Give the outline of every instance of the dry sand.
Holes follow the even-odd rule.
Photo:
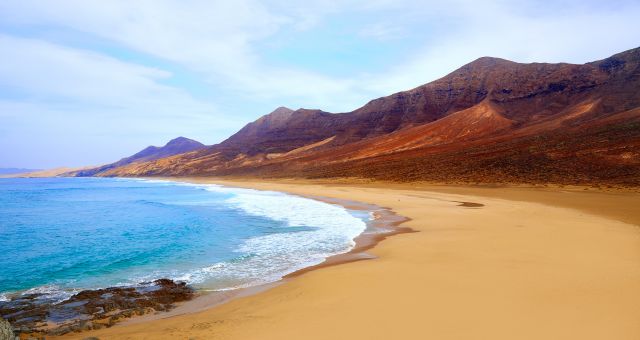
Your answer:
[[[519,339],[640,339],[640,196],[636,193],[587,193],[553,189],[487,189],[435,186],[354,185],[342,184],[325,185],[300,182],[228,182],[224,184],[359,201],[387,207],[412,220],[403,224],[419,232],[395,235],[366,251],[378,257],[373,260],[353,262],[311,271],[261,293],[232,300],[220,306],[195,313],[67,336],[81,339],[92,335],[103,339]],[[459,202],[480,203],[482,207],[462,207]]]

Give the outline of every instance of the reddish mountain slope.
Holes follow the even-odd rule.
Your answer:
[[[498,182],[535,182],[640,184],[640,62],[640,47],[591,63],[581,65],[532,63],[522,64],[495,58],[480,58],[440,79],[414,89],[374,100],[354,112],[333,114],[317,110],[291,110],[280,108],[250,124],[222,143],[208,148],[176,156],[110,169],[98,174],[103,176],[138,175],[223,175],[278,177],[369,177],[392,180],[420,180]]]

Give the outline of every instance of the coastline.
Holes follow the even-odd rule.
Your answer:
[[[640,267],[637,259],[640,252],[640,238],[637,226],[588,209],[589,213],[560,206],[552,207],[528,201],[430,191],[419,188],[374,186],[337,183],[329,184],[243,181],[239,182],[210,179],[195,179],[210,183],[366,202],[391,208],[399,214],[411,218],[406,225],[422,233],[398,235],[370,249],[377,259],[312,270],[259,294],[239,297],[221,305],[192,314],[70,335],[64,338],[96,336],[101,339],[122,338],[171,338],[182,337],[209,338],[214,335],[226,338],[273,339],[304,334],[306,338],[383,338],[391,336],[406,338],[429,335],[442,339],[480,337],[505,338],[601,338],[605,336],[621,339],[638,338],[640,328],[635,321],[640,314],[640,297],[635,288],[640,282]],[[480,207],[465,207],[462,202],[480,203]],[[635,202],[639,197],[632,194],[631,201]]]
[[[190,314],[215,307],[236,298],[249,296],[270,289],[306,272],[321,268],[348,262],[352,262],[376,258],[363,252],[373,247],[382,240],[392,235],[412,231],[398,226],[407,219],[397,215],[388,209],[369,204],[339,199],[333,199],[324,197],[292,194],[290,195],[340,207],[353,212],[359,211],[359,215],[367,215],[358,218],[366,222],[366,228],[355,237],[353,246],[343,252],[325,258],[319,263],[298,269],[279,278],[275,281],[263,283],[247,287],[216,290],[205,288],[192,288],[191,294],[193,298],[185,300],[172,302],[175,308],[167,309],[166,305],[157,311],[147,308],[147,313],[142,313],[138,308],[122,309],[122,318],[120,313],[116,322],[107,322],[101,317],[87,319],[83,317],[65,319],[59,323],[51,323],[45,328],[41,327],[30,332],[24,332],[24,335],[43,335],[42,331],[46,329],[59,336],[69,331],[83,334],[92,329],[99,329],[116,325],[127,325],[148,322],[180,315]],[[130,286],[116,286],[85,290],[84,295],[88,296],[94,292],[99,295],[99,289],[127,289],[136,285]],[[194,183],[194,181],[187,181],[171,178],[162,178],[172,182]],[[24,330],[29,326],[21,325],[17,326]],[[87,304],[87,300],[73,303]],[[34,305],[34,309],[48,307]],[[235,186],[223,185],[228,188],[239,188]],[[89,320],[88,326],[82,323]],[[158,178],[148,178],[152,180],[158,180]]]
[[[322,268],[358,261],[373,259],[377,258],[365,252],[369,249],[375,247],[378,243],[394,235],[415,232],[410,228],[399,226],[410,219],[394,213],[391,209],[370,204],[342,199],[335,199],[319,196],[290,194],[340,206],[346,209],[371,212],[376,215],[375,219],[368,221],[366,229],[354,239],[355,244],[353,248],[344,253],[329,256],[321,263],[299,269],[284,276],[280,280],[255,286],[219,291],[196,290],[196,297],[191,300],[177,303],[175,308],[164,312],[159,312],[128,318],[118,323],[113,327],[132,325],[184,315],[192,314],[219,306],[235,299],[255,295],[285,283],[290,280],[305,273]],[[220,184],[216,182],[202,182],[191,179],[186,180],[178,178],[148,178],[150,179],[197,184]],[[251,188],[225,184],[224,187],[239,188]],[[84,331],[80,335],[88,332]]]

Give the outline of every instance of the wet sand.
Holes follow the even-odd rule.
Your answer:
[[[70,335],[65,338],[137,339],[429,339],[640,339],[640,225],[640,194],[625,192],[585,192],[563,188],[474,188],[420,185],[325,183],[299,181],[261,182],[190,179],[230,185],[363,202],[385,207],[411,219],[402,225],[418,232],[394,235],[367,251],[375,260],[352,262],[305,272],[287,282],[256,294],[236,298],[219,306],[194,313]]]

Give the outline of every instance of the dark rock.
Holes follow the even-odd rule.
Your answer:
[[[606,72],[611,72],[615,70],[619,69],[623,67],[625,63],[625,61],[619,58],[613,57],[609,57],[601,62],[599,66],[600,69]]]
[[[563,90],[567,87],[567,85],[562,83],[550,83],[548,86],[548,90],[552,92],[559,92]]]
[[[84,290],[61,302],[47,300],[37,295],[20,296],[9,301],[0,303],[0,315],[8,319],[18,329],[20,334],[44,333],[52,335],[61,335],[71,332],[79,332],[87,330],[109,327],[122,320],[131,317],[157,311],[165,311],[173,308],[175,303],[191,299],[194,295],[194,290],[182,282],[177,282],[167,279],[160,279],[153,282],[146,282],[134,287],[114,287],[92,290]],[[47,328],[47,323],[55,325]]]

